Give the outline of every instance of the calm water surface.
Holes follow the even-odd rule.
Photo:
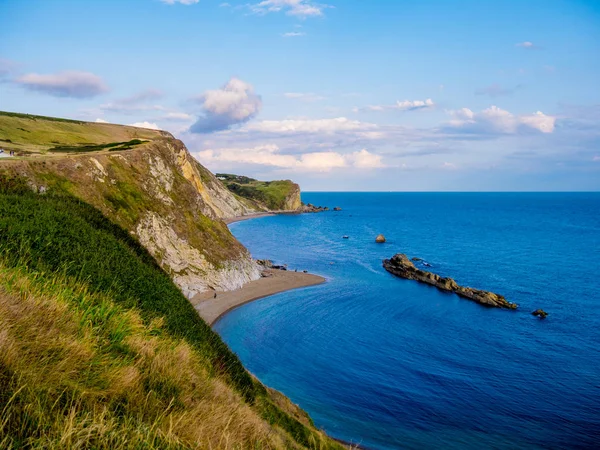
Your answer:
[[[232,232],[256,256],[326,276],[326,284],[269,297],[234,310],[217,323],[216,329],[252,372],[268,385],[282,391],[311,414],[316,424],[333,436],[374,449],[413,448],[594,448],[600,441],[600,194],[311,193],[302,195],[305,202],[343,208],[342,212],[263,218],[231,225]],[[415,282],[396,278],[381,268],[381,260],[399,252],[425,259],[437,274],[453,277],[461,284],[498,292],[521,305],[517,312],[488,308]],[[551,315],[543,322],[529,312],[541,307]],[[378,232],[389,238],[384,246],[373,243]]]

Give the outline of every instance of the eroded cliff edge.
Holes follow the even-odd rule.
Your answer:
[[[208,289],[233,290],[260,277],[260,270],[247,251],[231,234],[222,219],[251,213],[257,210],[235,197],[214,175],[195,160],[182,142],[165,132],[157,132],[113,125],[87,123],[79,126],[67,124],[80,130],[85,127],[104,133],[109,142],[116,133],[127,134],[123,139],[142,133],[144,140],[130,148],[114,147],[101,151],[87,151],[88,147],[78,144],[64,153],[43,150],[39,153],[24,154],[26,158],[1,160],[0,169],[16,175],[25,176],[33,189],[42,193],[50,190],[68,192],[99,209],[109,218],[130,231],[155,258],[188,298]],[[31,127],[48,126],[39,117]],[[81,135],[84,141],[92,132],[86,131]],[[49,136],[56,130],[50,129]]]

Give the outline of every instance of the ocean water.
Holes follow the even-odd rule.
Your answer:
[[[311,414],[316,424],[334,437],[375,449],[416,448],[474,449],[557,448],[600,448],[600,193],[310,193],[302,195],[305,202],[344,208],[342,212],[261,218],[231,225],[232,232],[258,258],[266,258],[327,277],[328,283],[277,295],[245,305],[224,316],[214,327],[250,370],[266,384],[281,391]],[[431,271],[454,278],[461,284],[497,292],[520,305],[518,312],[490,308],[387,273],[380,263],[399,251],[431,263]],[[540,307],[550,315],[543,321],[529,314]],[[373,243],[379,232],[388,238],[386,245]]]

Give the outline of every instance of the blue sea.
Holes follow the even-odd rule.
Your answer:
[[[371,449],[471,449],[600,448],[600,193],[305,193],[302,201],[331,207],[341,206],[342,212],[269,217],[231,224],[232,233],[258,258],[268,258],[297,270],[306,270],[327,277],[327,284],[275,295],[243,306],[224,316],[214,327],[248,368],[267,385],[281,391],[310,413],[316,424],[332,436]],[[382,268],[382,260],[399,252],[422,258],[431,265],[430,271],[456,279],[457,283],[496,292],[521,305],[517,311],[492,309],[418,283],[394,277]],[[530,315],[538,307],[550,313],[545,321]],[[388,239],[382,246],[374,242],[380,232]]]

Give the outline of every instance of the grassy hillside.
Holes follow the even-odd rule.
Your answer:
[[[15,150],[19,155],[65,153],[74,153],[105,150],[127,149],[161,137],[166,133],[147,129],[100,123],[95,123],[48,117],[6,112],[0,111],[0,147],[8,151]]]
[[[296,448],[340,448],[337,444],[316,431],[308,418],[279,396],[273,394],[248,374],[238,359],[196,313],[192,306],[148,253],[126,230],[111,222],[93,207],[67,194],[47,193],[43,195],[32,193],[24,179],[0,175],[0,406],[0,448]]]
[[[50,189],[70,194],[97,208],[112,221],[134,234],[188,297],[209,289],[232,290],[259,276],[259,272],[247,251],[233,236],[220,218],[241,215],[250,211],[220,181],[194,160],[183,144],[168,133],[110,124],[100,124],[12,113],[0,113],[0,138],[19,148],[16,158],[0,158],[0,171],[24,177],[40,192]]]
[[[300,206],[300,190],[298,185],[289,180],[271,181],[263,182],[248,177],[229,174],[216,174],[217,178],[221,180],[231,192],[240,197],[248,200],[254,204],[260,209],[277,210],[287,210],[298,209]]]

